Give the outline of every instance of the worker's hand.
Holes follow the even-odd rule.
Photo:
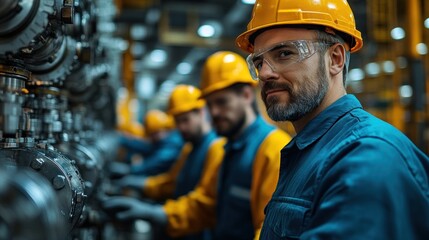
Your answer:
[[[108,214],[121,221],[140,219],[147,220],[159,225],[166,225],[167,221],[167,216],[162,207],[162,205],[152,204],[142,202],[134,198],[126,197],[107,197],[102,202],[102,207]]]
[[[118,180],[114,181],[114,185],[122,189],[125,188],[130,188],[138,190],[142,190],[144,187],[146,177],[142,176],[134,175],[128,175]]]
[[[121,162],[112,161],[107,164],[108,173],[110,178],[113,179],[117,179],[125,176],[129,174],[131,170],[130,170],[131,168],[129,164]]]

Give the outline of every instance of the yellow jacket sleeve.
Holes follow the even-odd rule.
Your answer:
[[[147,178],[143,187],[143,192],[144,196],[156,200],[164,200],[172,197],[176,186],[176,181],[177,177],[184,165],[189,155],[192,150],[192,146],[189,142],[183,146],[179,157],[169,170],[168,172],[149,177]]]
[[[216,140],[210,147],[207,154],[203,171],[201,178],[195,189],[186,195],[176,200],[168,200],[164,205],[164,209],[168,217],[167,232],[170,236],[176,237],[193,233],[198,232],[208,227],[211,227],[215,224],[217,184],[218,171],[224,155],[224,145],[227,140],[223,139]]]
[[[265,217],[264,210],[265,207],[268,203],[277,185],[280,167],[280,151],[291,139],[290,135],[283,131],[278,129],[276,129],[268,135],[266,139],[261,144],[258,150],[253,167],[253,175],[251,189],[251,203],[252,219],[255,230],[255,239],[259,239],[260,231]]]

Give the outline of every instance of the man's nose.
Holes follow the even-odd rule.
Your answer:
[[[274,66],[268,60],[264,59],[261,67],[258,73],[259,80],[263,81],[271,78],[276,72]]]
[[[214,103],[211,107],[210,105],[209,113],[210,111],[210,114],[212,117],[213,118],[217,117],[222,114],[222,107],[215,104]]]

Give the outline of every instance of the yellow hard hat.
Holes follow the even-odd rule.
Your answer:
[[[290,25],[313,25],[326,27],[328,32],[337,31],[343,34],[350,36],[352,40],[350,44],[351,52],[355,52],[362,48],[363,44],[361,33],[357,30],[353,13],[349,5],[346,0],[320,0],[316,1],[312,0],[257,0],[253,9],[252,17],[247,27],[247,31],[238,36],[236,40],[237,46],[243,50],[250,53],[254,52],[253,43],[250,38],[256,31],[275,26]]]
[[[253,80],[249,72],[245,59],[241,56],[233,52],[227,51],[219,51],[209,56],[203,66],[201,84],[202,96],[205,96],[215,91],[223,89],[237,83],[247,83],[253,86],[257,86],[257,81]]]
[[[146,114],[145,118],[144,123],[145,130],[147,134],[152,134],[160,131],[167,130],[173,128],[173,121],[171,117],[169,115],[162,111],[154,109],[155,110],[149,110]]]
[[[169,99],[169,114],[175,115],[190,111],[195,109],[199,109],[205,106],[205,100],[201,99],[201,91],[197,88],[193,86],[189,85],[177,85],[172,92]]]

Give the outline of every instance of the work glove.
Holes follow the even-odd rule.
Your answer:
[[[142,190],[144,187],[146,177],[144,176],[133,175],[129,175],[113,182],[116,186],[122,189],[125,188],[130,188],[138,190]]]
[[[131,169],[130,165],[126,163],[113,161],[114,162],[109,162],[107,165],[108,172],[110,179],[116,179],[121,178],[129,174],[131,170]]]
[[[167,224],[167,216],[163,209],[162,205],[146,203],[138,200],[134,198],[118,196],[119,197],[108,197],[103,199],[102,203],[102,207],[109,215],[113,215],[114,218],[121,221],[133,220],[140,219],[147,220],[155,224],[163,226]]]

